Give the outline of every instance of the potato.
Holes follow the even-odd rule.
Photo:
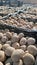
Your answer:
[[[35,62],[34,56],[28,53],[26,53],[23,57],[24,64],[27,65],[33,65]]]
[[[9,39],[5,36],[3,36],[1,40],[2,43],[4,43]]]
[[[16,49],[20,48],[20,47],[19,43],[16,42],[12,44],[12,48],[13,47]]]
[[[22,37],[24,38],[21,38],[20,43],[20,45],[25,45],[27,41],[26,38]]]
[[[20,39],[25,36],[23,35],[25,34],[21,33],[19,35],[18,33],[19,39]]]
[[[32,45],[29,45],[27,48],[28,52],[33,55],[35,56],[37,54],[37,50],[36,46]]]
[[[8,44],[4,44],[2,47],[3,51],[7,50],[5,49],[11,45]]]
[[[13,62],[18,62],[21,57],[22,59],[22,55],[24,54],[24,51],[21,49],[17,49],[12,53],[11,58]]]
[[[24,51],[26,51],[26,45],[22,45],[22,46],[19,47]]]
[[[13,35],[11,41],[13,43],[18,42],[19,41],[19,37],[17,35]]]
[[[12,56],[10,55],[14,52],[15,48],[11,47],[7,47],[5,51],[6,56]]]
[[[11,39],[12,37],[12,33],[8,32],[6,32],[6,37],[7,35],[8,39]]]
[[[27,41],[28,45],[32,45],[35,44],[35,39],[31,37],[30,39],[29,37]]]

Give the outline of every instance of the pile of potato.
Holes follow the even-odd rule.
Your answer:
[[[36,40],[34,38],[30,37],[25,37],[23,33],[19,33],[19,34],[12,32],[10,32],[10,31],[6,29],[7,30],[0,30],[0,65],[37,65],[37,44],[35,44]]]
[[[16,17],[11,17],[13,16],[9,17],[9,19],[4,20],[0,20],[0,23],[5,24],[12,25],[16,27],[19,27],[25,29],[33,30],[37,30],[37,23],[34,24],[31,20],[30,22],[25,19],[25,20],[18,17],[20,16]]]

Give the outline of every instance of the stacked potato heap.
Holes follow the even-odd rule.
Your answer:
[[[31,20],[29,23],[29,21],[25,19],[25,20],[21,18],[18,18],[21,16],[15,17],[11,17],[13,16],[9,17],[9,19],[3,20],[5,19],[1,20],[0,19],[0,23],[5,24],[12,25],[16,27],[19,27],[25,29],[33,30],[37,30],[37,23],[34,24]]]
[[[0,31],[0,65],[37,65],[37,44],[35,44],[35,40],[36,41],[34,38],[30,37],[24,37],[24,34],[22,33],[18,34],[13,32],[9,32],[9,30],[5,30],[3,31],[4,30]]]

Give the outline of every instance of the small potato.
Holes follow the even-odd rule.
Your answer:
[[[19,38],[17,35],[13,35],[11,41],[13,43],[18,42]]]
[[[22,45],[22,46],[19,47],[24,51],[26,51],[26,45]]]
[[[1,50],[0,51],[0,61],[4,61],[5,59],[5,52]]]
[[[35,39],[31,37],[30,39],[29,37],[27,41],[28,45],[32,45],[35,44]]]
[[[3,36],[1,40],[2,43],[4,43],[9,39],[5,36]]]
[[[27,49],[29,53],[35,56],[37,54],[37,50],[36,46],[32,45],[29,45]]]
[[[19,43],[15,42],[17,43],[13,43],[12,46],[13,47],[16,49],[20,48],[20,47]]]
[[[11,45],[8,44],[4,44],[2,47],[3,51],[7,50],[5,49]]]
[[[23,35],[25,34],[21,33],[19,35],[18,33],[19,39],[20,39],[25,36]]]
[[[19,62],[14,62],[13,65],[23,65],[23,62],[20,58]]]
[[[20,45],[25,45],[27,41],[26,38],[22,37],[24,38],[21,38],[20,43]]]
[[[0,65],[3,65],[2,61],[1,63],[0,61]]]
[[[7,56],[12,56],[10,55],[14,52],[15,48],[9,46],[9,47],[6,48],[5,53]]]
[[[24,54],[24,51],[21,49],[17,49],[12,53],[11,58],[13,62],[18,62],[21,57],[22,59],[22,55]]]
[[[8,39],[11,39],[12,37],[12,33],[8,32],[6,32],[6,37],[7,35]]]
[[[35,62],[34,56],[28,53],[26,53],[23,57],[24,64],[27,65],[33,65]]]

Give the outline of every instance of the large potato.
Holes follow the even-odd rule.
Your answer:
[[[12,53],[11,58],[13,62],[18,62],[21,57],[22,59],[22,56],[24,52],[22,49],[17,49]]]
[[[37,50],[36,46],[32,45],[29,45],[27,49],[29,53],[35,56],[37,54]]]
[[[32,38],[28,38],[27,42],[29,46],[30,45],[35,44],[35,39],[31,37]]]
[[[35,62],[34,56],[28,53],[26,53],[23,57],[24,64],[27,65],[33,65]]]

